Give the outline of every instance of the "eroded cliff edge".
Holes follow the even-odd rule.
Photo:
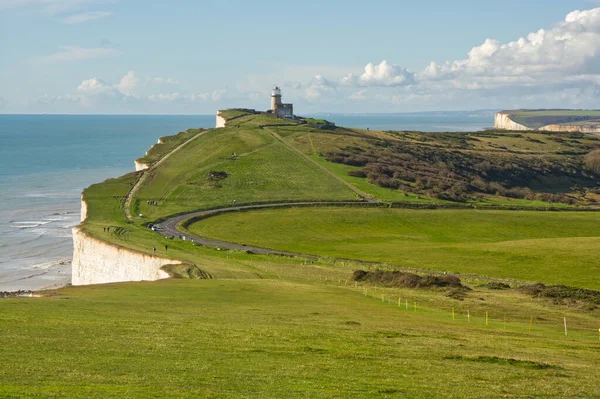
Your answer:
[[[600,134],[600,123],[593,123],[593,121],[585,123],[548,123],[552,120],[556,120],[556,117],[550,117],[544,126],[536,126],[536,128],[529,127],[514,121],[511,117],[511,111],[502,111],[495,114],[494,128],[515,131],[532,131],[536,130],[539,131],[560,132],[579,133]]]
[[[74,248],[72,264],[72,285],[84,285],[136,281],[153,281],[168,278],[169,274],[161,270],[162,266],[170,264],[181,264],[182,261],[158,257],[141,253],[114,245],[88,235],[77,226],[73,230],[73,240]]]
[[[525,131],[534,130],[530,128],[515,122],[511,119],[509,114],[504,112],[499,112],[495,114],[495,118],[494,127],[497,129],[502,129],[516,131]]]
[[[218,111],[216,115],[216,128],[220,128],[225,127],[226,123],[226,119],[221,115],[221,111]]]

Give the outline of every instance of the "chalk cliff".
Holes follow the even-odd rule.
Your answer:
[[[163,265],[183,263],[180,261],[144,254],[104,242],[85,233],[76,226],[73,230],[73,238],[74,248],[72,264],[72,285],[79,285],[100,284],[104,283],[134,281],[151,281],[168,278],[168,274],[160,269]]]
[[[226,119],[225,118],[221,116],[221,112],[219,110],[216,115],[216,128],[220,128],[225,127],[226,123]]]
[[[135,169],[136,171],[140,171],[145,170],[149,168],[149,165],[145,163],[139,162],[136,159],[135,164]]]
[[[82,193],[81,198],[81,207],[80,218],[80,222],[84,222],[87,217],[87,204],[84,199]]]
[[[548,125],[537,129],[542,131],[563,132],[576,132],[585,133],[600,134],[600,124],[576,125],[558,125],[554,124],[552,125]]]
[[[525,126],[515,122],[511,119],[509,114],[501,112],[495,113],[495,118],[494,127],[497,129],[502,129],[516,131],[527,131],[534,130]]]

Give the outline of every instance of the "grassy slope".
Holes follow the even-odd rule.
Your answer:
[[[158,143],[152,146],[144,157],[140,158],[136,161],[150,165],[154,163],[169,153],[178,146],[202,131],[205,129],[190,129],[186,131],[178,133],[177,135],[161,137]]]
[[[65,288],[46,298],[4,299],[0,311],[0,356],[5,367],[0,368],[0,397],[126,398],[173,397],[426,397],[430,396],[465,397],[534,396],[538,397],[599,396],[595,373],[598,368],[597,311],[582,311],[572,307],[556,306],[512,292],[496,292],[476,287],[463,302],[454,300],[439,292],[368,287],[370,298],[344,284],[358,266],[349,262],[306,262],[301,259],[261,256],[194,246],[189,241],[167,240],[139,224],[125,221],[122,200],[139,176],[138,172],[85,189],[89,217],[82,227],[86,232],[107,241],[151,254],[153,245],[159,254],[193,262],[219,279],[206,281],[172,280],[156,282]],[[221,166],[217,158],[231,153],[230,144],[248,148],[247,141],[231,136],[203,156]],[[419,305],[416,312],[399,309],[395,304],[399,298]],[[568,316],[571,330],[567,340],[561,334],[562,316]],[[202,163],[190,155],[180,154],[192,169]],[[256,128],[261,122],[244,116],[237,120]],[[216,203],[227,204],[229,197],[207,197]],[[484,313],[490,311],[491,325],[484,327]],[[530,315],[535,317],[533,332],[527,332]],[[450,308],[456,308],[457,320],[451,321]],[[260,169],[261,179],[268,180],[268,170]],[[518,362],[494,361],[494,357],[514,359]],[[169,213],[162,204],[154,214]],[[472,317],[469,325],[464,317],[468,309]],[[506,332],[501,319],[509,317]],[[550,368],[536,369],[536,361]],[[102,228],[111,225],[109,234]]]
[[[596,249],[600,243],[600,213],[559,213],[445,210],[432,211],[400,209],[356,209],[330,208],[324,209],[298,208],[281,210],[267,210],[221,215],[201,221],[189,227],[191,231],[204,236],[265,247],[335,257],[376,261],[411,267],[463,273],[472,273],[498,277],[561,284],[600,289],[600,262]]]
[[[343,179],[359,188],[363,191],[383,200],[407,202],[446,202],[405,191],[391,190],[368,183],[366,179],[348,176],[348,172],[360,168],[326,161],[324,154],[330,152],[343,151],[348,148],[357,147],[365,149],[373,146],[375,141],[383,140],[401,145],[414,145],[436,147],[443,151],[458,152],[489,158],[503,159],[507,162],[511,162],[511,156],[527,160],[533,157],[542,158],[551,163],[581,157],[600,144],[600,138],[589,135],[566,133],[511,133],[491,131],[470,133],[430,133],[408,132],[382,132],[340,128],[333,131],[327,131],[305,127],[285,127],[269,128],[275,131],[293,145]],[[487,194],[472,202],[483,204],[541,207],[550,205],[546,202],[534,200],[515,199],[493,196]],[[576,182],[555,180],[549,181],[530,182],[533,190],[552,191],[551,187],[558,186],[560,191],[567,191]],[[553,204],[553,206],[565,206],[562,204]]]
[[[257,126],[262,123],[275,123],[274,119],[256,116],[237,119],[233,127],[214,130],[206,133],[186,146],[185,150],[168,159],[158,170],[151,171],[152,177],[139,191],[136,198],[139,205],[135,210],[134,214],[142,213],[149,220],[188,210],[207,208],[231,204],[234,199],[238,203],[292,200],[339,200],[358,199],[354,193],[338,181],[322,172],[314,165],[294,153],[265,130]],[[207,176],[209,171],[225,171],[230,176],[219,182],[211,182]],[[148,200],[161,202],[159,206],[146,204]],[[233,153],[238,155],[233,159]]]
[[[164,281],[152,283],[119,284],[62,289],[57,296],[44,299],[8,299],[0,309],[0,340],[11,344],[0,346],[0,354],[6,367],[0,368],[0,393],[5,397],[50,397],[71,398],[256,397],[273,398],[392,397],[419,398],[431,396],[485,398],[505,396],[532,397],[592,397],[600,395],[595,377],[600,361],[595,354],[600,347],[593,332],[593,319],[555,310],[550,312],[537,302],[523,297],[505,297],[482,290],[462,304],[437,293],[401,293],[419,305],[416,312],[368,297],[353,288],[273,279],[254,280]],[[561,335],[561,317],[565,313],[575,328],[568,339]],[[537,315],[532,333],[526,332],[529,314]],[[491,310],[491,324],[485,328],[484,311]],[[472,314],[471,325],[464,318],[468,306]],[[399,291],[380,291],[376,295],[397,295]],[[453,322],[449,311],[454,305],[458,316]],[[508,329],[503,330],[503,314],[508,314]],[[437,304],[438,309],[428,308],[426,301]],[[495,358],[517,360],[513,364]]]
[[[539,128],[543,126],[551,124],[584,125],[588,123],[598,124],[600,121],[600,110],[515,110],[513,111],[507,111],[512,119],[516,122],[531,128]]]

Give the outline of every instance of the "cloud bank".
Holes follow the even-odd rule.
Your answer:
[[[367,99],[395,104],[419,101],[425,103],[444,101],[449,103],[457,99],[472,99],[474,104],[477,98],[509,97],[518,98],[520,102],[533,104],[537,101],[563,103],[567,106],[580,105],[593,106],[598,97],[600,81],[600,8],[571,12],[561,21],[548,30],[540,29],[506,44],[489,38],[480,45],[472,48],[464,59],[450,60],[440,64],[432,62],[421,71],[413,72],[384,60],[379,63],[367,63],[362,73],[351,72],[341,77],[326,77],[319,75],[306,85],[307,99],[316,99],[323,93],[348,88],[355,88],[351,94],[346,93],[346,98],[355,101],[363,101]],[[328,82],[324,91],[322,81]],[[374,88],[367,92],[363,88]]]

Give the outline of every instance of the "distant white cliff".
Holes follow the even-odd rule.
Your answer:
[[[494,127],[497,129],[502,129],[516,131],[525,131],[534,130],[530,128],[515,122],[511,119],[509,114],[503,112],[499,112],[495,114],[495,118]]]
[[[221,128],[225,127],[226,123],[226,119],[222,116],[221,115],[221,111],[218,111],[216,115],[216,128]]]

